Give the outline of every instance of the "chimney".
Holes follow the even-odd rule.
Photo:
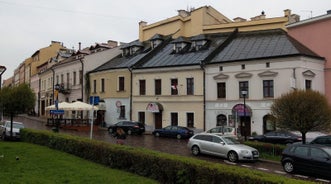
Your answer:
[[[140,21],[139,24],[139,26],[143,27],[147,25],[147,22],[144,21]]]
[[[237,17],[233,19],[235,23],[236,22],[246,22],[247,20],[243,18],[239,17]]]
[[[284,15],[285,17],[289,17],[291,14],[291,10],[290,9],[286,9],[285,11],[284,9]]]
[[[79,52],[81,49],[81,42],[77,43],[79,44]]]
[[[186,17],[190,15],[190,13],[188,11],[184,10],[178,10],[178,15],[182,17]]]
[[[107,44],[112,47],[117,47],[118,46],[118,42],[116,42],[118,41],[108,40]]]

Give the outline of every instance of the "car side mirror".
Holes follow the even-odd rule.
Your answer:
[[[220,144],[224,145],[226,144],[222,141],[220,141]]]

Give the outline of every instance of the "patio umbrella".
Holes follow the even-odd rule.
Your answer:
[[[97,106],[93,106],[90,104],[79,101],[75,101],[77,102],[70,103],[64,110],[80,111],[89,110],[98,110],[98,107]]]
[[[60,102],[62,103],[58,103],[58,109],[62,110],[66,110],[66,108],[68,108],[70,104],[71,103],[65,102]],[[55,110],[56,108],[54,104],[50,106],[48,106],[44,109],[49,110]]]

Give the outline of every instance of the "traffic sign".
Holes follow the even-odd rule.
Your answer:
[[[59,115],[60,115],[64,114],[64,110],[50,110],[50,114]]]

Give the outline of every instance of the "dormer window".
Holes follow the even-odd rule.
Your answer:
[[[192,45],[191,50],[194,51],[198,51],[202,49],[207,43],[208,42],[207,38],[203,35],[199,35],[197,36],[196,36],[191,39],[192,43]]]
[[[161,44],[164,39],[163,36],[164,35],[156,34],[150,39],[151,47],[153,49],[157,47],[157,46]]]
[[[130,47],[130,55],[132,55],[138,52],[136,51],[139,51],[140,47],[134,46],[132,47]]]
[[[183,37],[180,37],[176,39],[177,40],[172,41],[173,47],[174,52],[172,53],[176,53],[185,52],[184,48],[185,49],[188,50],[189,47],[188,47],[190,43],[191,42],[187,41],[187,39]]]
[[[180,53],[178,52],[182,51],[182,49],[188,44],[183,42],[182,43],[178,43],[174,44],[174,50],[176,53]]]

